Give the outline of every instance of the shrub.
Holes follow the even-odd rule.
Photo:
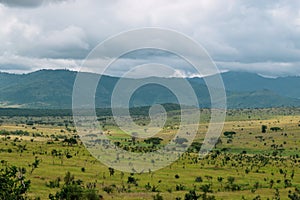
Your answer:
[[[195,182],[203,182],[202,177],[198,176],[200,177],[197,177],[195,178]]]
[[[236,134],[236,132],[232,131],[227,131],[223,133],[224,135],[224,136],[232,138],[231,137]]]
[[[94,188],[88,188],[84,187],[81,180],[75,180],[74,176],[69,172],[67,172],[64,178],[64,180],[65,184],[64,184],[63,188],[54,195],[53,194],[49,194],[49,199],[52,200],[96,200],[101,199],[101,196],[99,196]]]
[[[185,195],[184,199],[187,200],[196,200],[200,198],[201,196],[202,195],[197,195],[195,191],[196,190],[192,190],[187,193]]]
[[[154,197],[153,195],[153,200],[163,200],[163,198],[158,192]]]
[[[129,176],[127,182],[127,183],[137,185],[139,184],[137,182],[138,180],[132,176]]]
[[[177,190],[175,191],[180,191],[185,190],[185,186],[181,184],[177,184],[175,189]]]

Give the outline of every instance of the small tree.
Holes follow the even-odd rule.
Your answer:
[[[31,165],[32,168],[30,172],[32,174],[35,169],[38,168],[39,165],[41,160],[38,159],[38,157],[35,157],[35,159],[33,163]]]
[[[262,133],[266,133],[267,130],[267,126],[266,125],[262,125],[261,129]]]
[[[110,176],[113,176],[115,172],[113,168],[109,167],[109,172]]]

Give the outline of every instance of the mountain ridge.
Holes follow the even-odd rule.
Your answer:
[[[74,81],[78,72],[69,70],[45,70],[45,69],[26,74],[13,74],[0,72],[0,107],[42,108],[71,108],[72,102],[72,94]],[[300,87],[300,77],[289,77],[267,78],[254,73],[242,72],[226,72],[221,74],[226,89],[228,106],[230,108],[251,108],[282,107],[300,107],[300,91],[296,90]],[[165,103],[179,103],[174,94],[165,88],[158,85],[153,84],[139,88],[133,95],[130,105],[131,107],[146,106],[156,103],[162,104]],[[110,107],[111,95],[114,87],[119,79],[118,77],[102,75],[101,82],[97,89],[96,96],[97,107]],[[199,107],[210,107],[210,100],[208,91],[203,78],[186,78],[194,90],[199,102]],[[165,78],[164,81],[173,81],[177,78]],[[99,76],[99,74],[89,73],[92,76]],[[136,81],[136,79],[128,79],[124,81]],[[151,77],[154,80],[163,78],[157,77]]]

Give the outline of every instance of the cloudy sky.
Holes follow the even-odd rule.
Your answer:
[[[230,0],[226,1],[212,0],[191,0],[187,1],[173,0],[68,0],[0,0],[0,71],[19,73],[25,73],[44,68],[49,69],[65,68],[79,70],[82,61],[95,46],[107,38],[126,30],[147,27],[158,27],[176,30],[191,37],[204,47],[221,70],[236,70],[249,71],[271,76],[300,75],[300,1],[293,1],[275,0],[269,1],[247,0]],[[125,59],[127,64],[138,59],[129,57]],[[181,69],[183,74],[190,75],[194,73]],[[112,75],[118,75],[118,67],[115,67],[115,72],[111,71]]]

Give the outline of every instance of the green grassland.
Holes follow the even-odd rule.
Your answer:
[[[221,137],[219,142],[210,154],[200,159],[195,148],[183,154],[180,159],[169,166],[155,172],[139,173],[132,174],[115,171],[113,175],[109,172],[109,168],[93,157],[76,136],[76,132],[71,116],[0,116],[0,157],[2,168],[7,164],[27,168],[26,178],[30,180],[31,184],[28,196],[33,199],[37,197],[48,199],[49,193],[54,194],[61,189],[64,183],[63,178],[69,170],[76,178],[82,180],[85,185],[94,184],[98,193],[102,195],[104,199],[153,199],[157,193],[165,199],[184,199],[185,194],[192,190],[199,194],[207,193],[209,197],[213,196],[217,199],[279,199],[288,199],[289,194],[297,193],[300,187],[300,160],[299,156],[300,136],[300,110],[295,108],[278,108],[276,109],[259,109],[229,110]],[[120,147],[139,152],[140,149],[158,148],[172,139],[176,133],[179,122],[179,111],[169,111],[168,120],[163,129],[157,136],[163,139],[162,143],[156,146],[144,143],[143,139],[138,139],[134,145],[130,136],[122,132],[115,124],[111,116],[99,116],[99,120],[105,134],[115,142],[120,142]],[[204,109],[201,113],[201,123],[195,141],[201,143],[207,130],[210,112]],[[135,115],[135,123],[143,125],[149,122],[148,117]],[[50,187],[49,183],[60,177],[60,187]],[[77,143],[68,143],[66,139],[76,137]],[[33,167],[34,160],[40,160],[37,168]],[[266,133],[262,133],[262,125],[267,125]],[[223,132],[236,132],[230,136],[225,136]],[[133,183],[129,181],[129,176],[137,180]],[[272,126],[280,129],[271,131]]]

